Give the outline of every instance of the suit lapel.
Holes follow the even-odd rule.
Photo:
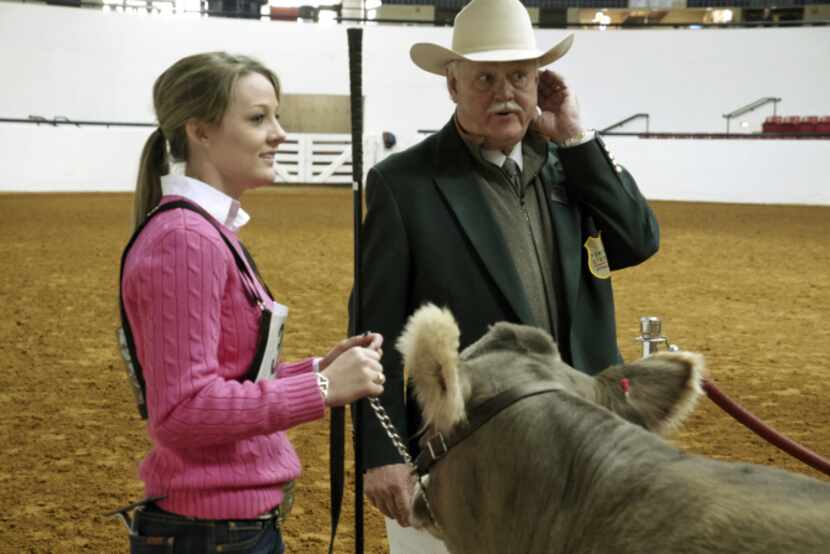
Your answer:
[[[518,274],[507,247],[506,242],[487,203],[480,184],[475,177],[474,162],[470,153],[455,129],[454,121],[452,120],[440,131],[436,155],[437,163],[435,181],[438,190],[443,195],[491,277],[505,297],[521,323],[531,324],[533,320],[527,298],[521,286]]]
[[[559,285],[562,289],[562,297],[565,297],[568,314],[576,314],[576,305],[580,280],[582,258],[581,245],[581,223],[577,207],[567,195],[567,191],[564,185],[564,176],[561,172],[561,166],[548,163],[542,168],[542,181],[551,215],[551,219],[554,230],[554,236],[558,250],[556,254],[562,277]]]

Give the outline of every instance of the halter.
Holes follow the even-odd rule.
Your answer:
[[[437,433],[429,438],[426,442],[426,447],[419,454],[414,462],[415,470],[418,474],[418,484],[422,489],[425,502],[432,524],[440,528],[427,496],[427,488],[423,478],[428,476],[430,469],[438,462],[445,457],[451,449],[461,443],[494,417],[504,410],[518,401],[542,394],[557,392],[565,390],[560,384],[538,383],[526,383],[504,390],[493,397],[469,409],[470,416],[467,421],[456,426],[445,436],[441,433]]]
[[[415,461],[416,470],[420,476],[428,474],[431,467],[441,459],[446,456],[449,450],[463,441],[502,411],[518,401],[541,394],[556,392],[563,390],[562,385],[554,385],[547,383],[526,383],[505,390],[471,409],[471,417],[465,422],[455,427],[446,437],[441,433],[437,433],[427,440],[425,449],[421,451]]]

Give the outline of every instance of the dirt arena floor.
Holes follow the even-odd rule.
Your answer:
[[[127,552],[127,536],[120,522],[100,514],[143,495],[136,468],[149,446],[144,428],[135,411],[116,349],[118,259],[131,230],[131,196],[127,194],[0,194],[0,256],[2,260],[0,344],[0,553]],[[826,319],[830,305],[830,208],[668,203],[654,203],[664,234],[660,253],[645,265],[614,274],[620,344],[627,359],[638,357],[638,317],[660,315],[669,338],[684,348],[705,353],[712,375],[724,390],[780,430],[825,456],[830,456],[830,327]],[[352,282],[352,191],[339,189],[285,189],[254,192],[243,201],[254,221],[242,234],[274,291],[292,310],[285,341],[288,359],[322,353],[342,337],[346,326],[345,301]],[[290,433],[304,463],[294,514],[284,530],[289,553],[325,553],[329,533],[328,420],[299,427]],[[722,459],[766,464],[818,476],[816,472],[769,446],[704,400],[675,441],[690,451]],[[366,553],[386,552],[382,520],[375,510],[366,514]],[[336,552],[353,552],[352,497],[347,495]]]

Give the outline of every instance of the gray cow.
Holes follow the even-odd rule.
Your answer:
[[[424,488],[416,488],[412,509],[416,527],[425,527],[444,541],[452,554],[626,554],[635,553],[678,554],[830,554],[830,483],[762,466],[721,462],[685,454],[656,435],[681,423],[702,393],[703,357],[690,353],[662,353],[631,364],[609,368],[593,379],[564,364],[551,337],[533,328],[505,323],[496,324],[485,336],[459,354],[459,330],[450,312],[428,305],[414,314],[398,343],[423,410],[427,439],[440,433],[448,440],[476,418],[476,409],[509,388],[528,383],[548,384],[554,391],[532,396],[511,404],[456,445],[431,467]],[[431,440],[437,455],[441,455],[440,439]]]

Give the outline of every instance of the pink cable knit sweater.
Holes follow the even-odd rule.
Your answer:
[[[300,462],[284,431],[301,423],[322,418],[325,408],[312,368],[312,359],[279,365],[278,379],[254,383],[233,380],[245,373],[254,355],[260,313],[247,301],[234,259],[214,227],[196,213],[178,209],[160,214],[149,223],[135,243],[125,263],[122,293],[147,387],[148,427],[154,446],[139,468],[147,495],[167,495],[159,504],[165,510],[202,519],[253,518],[282,502],[281,484],[299,476]],[[237,235],[223,226],[223,232],[238,249]],[[258,282],[260,294],[267,296]]]

